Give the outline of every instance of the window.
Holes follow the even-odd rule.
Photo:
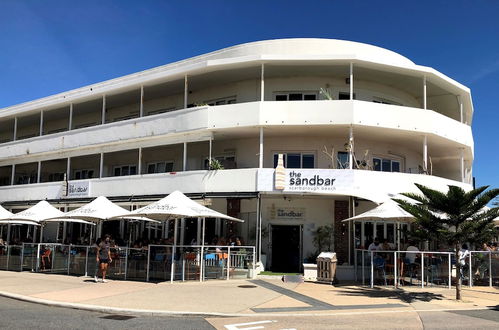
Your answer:
[[[123,165],[119,166],[115,166],[113,176],[121,176],[136,175],[137,173],[137,169],[136,165]]]
[[[279,92],[274,95],[276,101],[292,101],[311,100],[317,100],[317,97],[318,93],[314,91],[312,92]]]
[[[236,158],[234,154],[228,154],[226,155],[217,155],[212,157],[213,160],[216,160],[220,162],[224,169],[235,169],[236,167]],[[205,169],[209,169],[209,160],[207,157],[204,161],[204,167]]]
[[[227,104],[235,104],[236,102],[236,96],[231,96],[229,97],[225,97],[217,99],[208,100],[203,102],[210,106],[224,105]]]
[[[74,173],[74,178],[75,180],[86,179],[90,179],[94,177],[94,170],[92,169],[84,169],[80,170],[75,170]]]
[[[162,162],[148,163],[147,166],[147,172],[148,174],[157,173],[163,173],[172,172],[173,170],[173,161],[168,161],[166,162]]]
[[[64,181],[64,177],[65,173],[50,173],[48,177],[48,182],[51,182]]]
[[[401,105],[400,103],[386,99],[381,98],[377,97],[373,97],[373,102],[376,103],[386,104],[395,105]]]
[[[337,154],[337,169],[348,169],[349,167],[349,156],[348,152],[343,151],[339,151]]]
[[[338,100],[350,100],[350,93],[348,92],[339,92],[338,96]],[[353,94],[353,99],[356,99],[356,93]]]
[[[284,159],[284,167],[289,168],[315,168],[315,155],[311,153],[301,153],[295,152],[297,153],[283,153]],[[279,153],[274,153],[274,168],[277,166],[278,156]]]
[[[375,171],[392,172],[400,172],[400,161],[386,158],[373,158],[373,168]]]

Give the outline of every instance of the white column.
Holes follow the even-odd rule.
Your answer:
[[[142,149],[143,148],[139,147],[138,152],[138,174],[141,175],[142,173]]]
[[[101,124],[105,124],[106,108],[106,95],[103,95],[102,109],[101,120]]]
[[[184,80],[184,109],[187,108],[188,102],[188,77],[189,76],[185,75]]]
[[[12,165],[11,181],[11,185],[14,185],[15,175],[15,164]]]
[[[259,142],[259,168],[263,168],[263,152],[264,148],[263,131],[263,127],[260,127]]]
[[[183,147],[183,171],[186,171],[187,169],[187,142],[184,142]]]
[[[427,141],[427,137],[425,134],[424,138],[423,147],[423,169],[427,174],[428,172],[428,166],[427,162],[428,158],[428,150]]]
[[[351,126],[350,125],[349,134],[349,155],[348,153],[349,159],[349,169],[353,169],[353,152],[354,152],[353,148],[354,144],[353,127]]]
[[[461,182],[465,182],[465,175],[464,158],[464,150],[462,147],[460,150],[460,164],[461,178]]]
[[[40,183],[41,175],[41,161],[38,161],[37,170],[37,183]]]
[[[210,135],[209,142],[209,167],[211,166],[212,158],[212,138]]]
[[[463,106],[462,100],[460,96],[458,96],[459,104],[460,118],[460,122],[463,123],[464,123],[464,119]]]
[[[100,161],[99,174],[99,178],[102,178],[103,176],[104,160],[104,155],[102,152],[100,155]]]
[[[14,119],[14,126],[13,137],[13,141],[16,141],[17,137],[17,133],[18,119],[16,116]]]
[[[427,108],[427,85],[426,76],[424,76],[423,79],[423,100],[424,110],[428,109]]]
[[[39,136],[42,136],[43,134],[44,117],[44,112],[45,111],[41,110],[40,115],[40,123],[39,132]]]
[[[69,122],[68,131],[72,130],[73,116],[73,103],[70,103],[69,114]]]
[[[355,99],[352,97],[354,96],[353,93],[353,64],[354,63],[350,62],[350,73],[349,77],[350,87],[350,100],[351,100]]]
[[[140,93],[140,101],[139,116],[142,117],[143,117],[143,104],[144,92],[144,88],[142,84],[140,91],[141,95]]]
[[[69,157],[68,156],[67,161],[66,178],[68,182],[71,178],[71,174],[70,176],[71,170],[71,158]]]
[[[262,62],[261,67],[261,75],[260,94],[260,101],[262,101],[263,103],[265,95],[264,94],[265,91],[264,86],[264,65]]]

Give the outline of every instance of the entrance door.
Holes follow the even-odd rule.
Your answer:
[[[288,272],[296,273],[301,271],[301,226],[297,225],[295,226],[289,225],[271,225],[272,255],[272,271],[277,272]]]

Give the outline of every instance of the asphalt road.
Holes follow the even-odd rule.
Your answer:
[[[220,318],[184,317],[115,315],[64,308],[46,306],[0,297],[0,329],[48,329],[52,330],[61,329],[163,329],[227,329],[231,330],[254,329],[272,330],[293,329],[423,329],[499,329],[499,310],[438,311],[424,312],[395,312],[385,311],[378,313],[346,313],[330,316],[319,316],[273,317],[265,316]]]
[[[215,328],[202,318],[198,317],[151,317],[139,316],[135,317],[122,315],[122,319],[113,319],[116,315],[107,314],[64,308],[46,306],[0,297],[0,329],[82,329],[86,330],[93,329],[176,329],[213,329]]]

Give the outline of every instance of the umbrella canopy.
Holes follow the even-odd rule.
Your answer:
[[[99,196],[91,202],[82,206],[82,207],[75,209],[51,218],[49,221],[62,221],[81,220],[93,222],[108,220],[118,215],[125,215],[129,213],[129,211],[113,203],[103,196]],[[65,219],[67,220],[60,220]]]
[[[8,211],[0,205],[0,220],[2,220],[10,218],[10,217],[14,214]]]
[[[404,210],[396,203],[392,201],[388,201],[384,203],[371,210],[350,218],[343,220],[343,222],[355,220],[359,221],[380,220],[386,219],[398,221],[412,221],[414,218],[414,216]]]
[[[180,218],[199,217],[208,217],[219,218],[239,222],[244,222],[244,221],[221,213],[208,208],[192,200],[179,191],[174,191],[166,197],[158,201],[136,210],[127,214],[125,213],[119,216],[119,218],[125,218],[131,216],[148,217],[146,218],[162,221]]]
[[[6,220],[0,220],[0,223],[23,224],[39,225],[41,221],[51,218],[63,215],[64,213],[51,205],[45,201],[41,201],[33,206],[21,212],[14,214]]]
[[[62,218],[63,219],[57,218],[53,219],[47,219],[42,221],[43,224],[54,222],[66,222],[79,223],[92,225],[96,225],[96,223],[94,222],[84,220],[80,219]]]

